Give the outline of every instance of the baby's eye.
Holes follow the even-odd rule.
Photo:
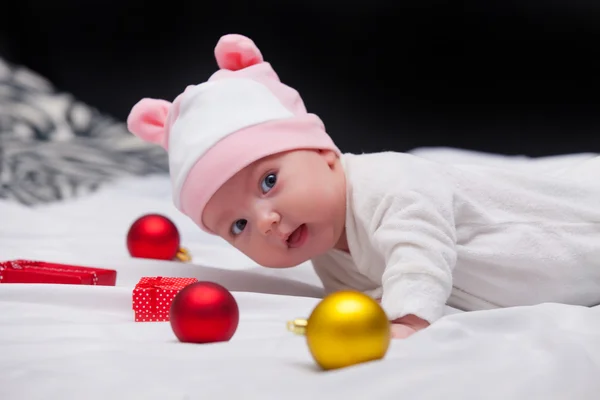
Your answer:
[[[231,229],[232,234],[236,236],[242,233],[247,223],[247,220],[243,219],[238,219],[240,220],[235,221],[232,226]]]
[[[276,174],[273,174],[273,173],[266,176],[261,183],[261,189],[263,193],[267,193],[269,190],[273,188],[276,183],[277,179]]]

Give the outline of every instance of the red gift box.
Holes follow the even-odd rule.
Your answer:
[[[142,277],[133,290],[132,302],[136,322],[160,322],[169,321],[169,313],[172,301],[178,292],[186,286],[199,281],[195,278],[152,277]]]
[[[61,284],[98,285],[107,286],[115,286],[117,273],[115,270],[104,269],[38,261],[24,260],[13,260],[0,263],[0,283],[38,283]]]

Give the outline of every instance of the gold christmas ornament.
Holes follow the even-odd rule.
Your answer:
[[[380,305],[370,297],[362,293],[354,291],[338,291],[327,296],[316,306],[308,319],[296,319],[287,323],[287,330],[306,337],[308,347],[316,363],[325,370],[337,369],[361,363],[382,359],[388,350],[391,339],[390,323],[386,314]]]

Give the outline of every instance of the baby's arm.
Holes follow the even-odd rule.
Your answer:
[[[456,260],[454,223],[451,191],[444,184],[432,186],[432,182],[423,182],[428,186],[423,190],[389,194],[384,197],[376,209],[370,224],[373,244],[380,252],[387,262],[382,276],[382,285],[383,291],[381,303],[392,321],[404,325],[395,332],[401,336],[408,336],[411,331],[422,329],[441,317],[452,289],[452,273]]]

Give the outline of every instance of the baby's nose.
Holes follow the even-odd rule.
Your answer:
[[[270,234],[275,233],[276,225],[280,222],[280,217],[278,213],[271,211],[267,212],[264,212],[259,216],[257,225],[260,230],[263,234]]]

